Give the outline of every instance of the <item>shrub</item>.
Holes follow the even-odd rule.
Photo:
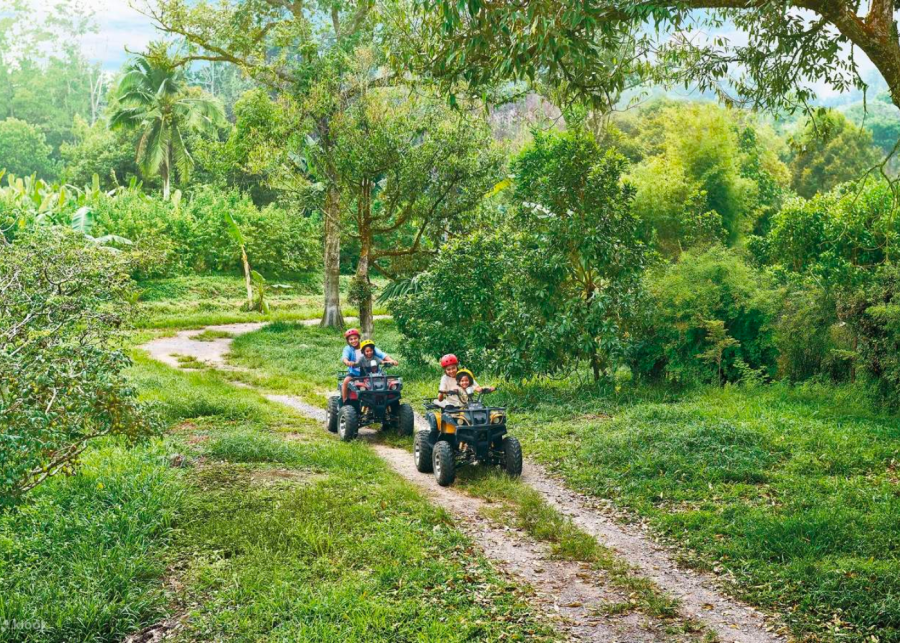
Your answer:
[[[747,264],[735,251],[716,246],[704,251],[690,251],[683,254],[677,263],[664,266],[648,273],[646,283],[651,299],[651,307],[639,332],[641,343],[635,356],[637,369],[646,375],[664,374],[667,379],[684,384],[718,381],[737,381],[750,369],[774,376],[776,355],[772,326],[777,308],[777,293],[764,275]]]
[[[45,135],[36,127],[24,121],[13,118],[8,118],[0,122],[0,170],[19,176],[29,176],[36,174],[39,178],[47,180],[52,179],[56,176],[58,169],[50,157],[52,151],[50,146],[46,143]]]
[[[273,204],[260,211],[248,197],[235,190],[223,191],[207,185],[197,190],[190,198],[169,202],[150,197],[136,190],[126,190],[114,196],[102,196],[94,206],[98,229],[104,234],[116,234],[134,241],[138,248],[158,259],[152,272],[144,276],[164,276],[171,273],[202,272],[233,272],[241,269],[241,252],[230,236],[222,214],[229,212],[246,236],[248,254],[253,268],[267,276],[290,276],[310,272],[318,267],[320,260],[319,219],[289,213]]]
[[[134,439],[152,432],[153,426],[145,418],[133,392],[123,381],[122,372],[130,360],[112,345],[117,329],[125,322],[131,284],[123,260],[105,248],[85,243],[84,237],[62,229],[52,228],[22,235],[13,245],[0,238],[0,355],[0,504],[8,504],[52,475],[73,470],[80,455],[92,439],[109,434],[124,434]]]
[[[864,375],[871,383],[883,402],[894,409],[900,407],[900,267],[892,264],[878,269],[869,285],[843,297],[839,304],[839,312],[851,328],[857,341],[856,362]]]
[[[838,320],[835,295],[811,280],[794,280],[788,288],[775,324],[775,341],[778,351],[778,375],[794,382],[825,375],[835,380],[844,380],[850,375],[852,341],[845,325]]]

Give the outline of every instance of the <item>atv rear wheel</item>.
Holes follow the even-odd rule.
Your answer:
[[[358,411],[351,405],[345,405],[340,410],[338,418],[338,424],[337,431],[339,436],[342,441],[348,442],[352,440],[357,436],[358,428]]]
[[[523,467],[523,457],[520,443],[517,438],[508,435],[503,442],[503,458],[502,467],[510,476],[517,477],[521,475]]]
[[[453,448],[448,442],[440,441],[433,447],[432,461],[434,473],[437,483],[441,486],[449,486],[455,479],[455,464]]]
[[[409,404],[402,404],[399,406],[398,423],[399,435],[404,436],[412,435],[414,430],[414,414],[413,410]]]
[[[333,396],[328,399],[328,403],[326,413],[326,427],[329,432],[334,433],[338,431],[338,417],[341,407],[341,398],[337,396]]]
[[[433,446],[430,440],[430,432],[426,430],[417,431],[414,441],[414,459],[417,470],[422,473],[431,473],[433,470]]]

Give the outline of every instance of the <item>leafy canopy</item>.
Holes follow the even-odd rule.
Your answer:
[[[792,2],[748,2],[744,0],[681,0],[665,2],[535,0],[524,3],[442,0],[419,0],[420,13],[410,28],[421,30],[430,46],[425,52],[408,52],[413,65],[440,78],[449,89],[467,86],[479,89],[514,79],[542,82],[567,94],[607,106],[614,104],[623,90],[643,82],[694,83],[703,91],[715,91],[726,104],[740,101],[766,108],[791,108],[815,98],[813,85],[821,80],[839,91],[864,86],[854,57],[843,53],[851,44],[866,53],[888,82],[895,104],[900,98],[900,45],[893,22],[894,0],[875,0],[867,4],[842,0],[799,0]],[[729,23],[747,36],[744,44],[715,33]]]

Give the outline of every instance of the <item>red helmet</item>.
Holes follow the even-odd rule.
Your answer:
[[[350,328],[352,329],[347,330],[344,335],[345,339],[349,339],[350,336],[356,335],[357,337],[361,337],[360,331],[359,330],[355,328]]]
[[[445,368],[451,365],[458,365],[459,361],[457,357],[453,354],[447,354],[442,357],[440,361],[441,368]]]

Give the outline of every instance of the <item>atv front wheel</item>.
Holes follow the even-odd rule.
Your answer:
[[[398,425],[399,431],[399,435],[404,436],[412,435],[414,430],[414,414],[413,410],[409,404],[401,404],[399,407],[399,420]]]
[[[510,476],[517,477],[521,475],[523,467],[523,457],[520,443],[517,438],[508,435],[503,442],[503,458],[502,467]]]
[[[455,464],[453,448],[448,442],[440,441],[433,447],[432,461],[434,473],[437,483],[441,486],[449,486],[455,479]]]
[[[338,424],[337,431],[339,436],[342,441],[348,442],[352,440],[357,436],[358,428],[358,411],[351,405],[346,405],[341,408],[338,418]]]
[[[417,470],[422,473],[431,473],[433,470],[433,464],[432,460],[433,454],[433,446],[430,440],[430,431],[423,430],[416,433],[414,441],[414,459]]]
[[[326,413],[326,427],[329,432],[334,433],[338,431],[338,418],[341,408],[341,398],[337,396],[333,396],[328,399],[328,403]]]

